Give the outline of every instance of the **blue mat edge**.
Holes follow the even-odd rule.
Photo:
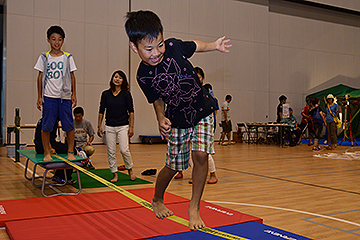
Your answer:
[[[214,229],[237,236],[238,236],[244,240],[249,239],[260,239],[275,240],[282,239],[305,240],[312,240],[312,239],[293,233],[264,224],[256,222],[246,222],[237,224],[225,226],[214,228]],[[153,238],[147,238],[154,240],[176,240],[187,239],[208,240],[227,239],[215,235],[211,235],[200,231],[190,231],[192,232],[178,233],[164,236],[160,236]]]

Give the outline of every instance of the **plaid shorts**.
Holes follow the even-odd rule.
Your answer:
[[[213,116],[209,115],[201,120],[195,127],[188,128],[186,129],[172,128],[170,133],[170,137],[167,146],[166,166],[171,169],[178,171],[186,170],[188,168],[188,164],[190,157],[191,151],[198,151],[205,152],[208,154],[214,154],[214,123]]]

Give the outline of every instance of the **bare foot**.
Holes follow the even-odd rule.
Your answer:
[[[50,154],[48,155],[44,155],[44,157],[43,161],[52,161],[53,159]]]
[[[76,160],[75,156],[73,155],[75,154],[69,153],[68,152],[68,156],[67,160],[71,161],[72,160]]]
[[[114,178],[111,180],[110,180],[112,183],[116,183],[118,180],[118,175],[116,171],[114,174],[113,172]]]
[[[136,180],[136,178],[137,178],[135,174],[132,170],[133,169],[128,169],[128,171],[130,178],[132,181]]]
[[[166,207],[162,201],[152,201],[152,203],[151,204],[157,218],[162,219],[173,215],[173,212]]]
[[[205,225],[203,221],[200,216],[199,209],[198,207],[191,207],[191,204],[189,204],[189,211],[188,209],[189,217],[189,226],[190,230],[194,230],[199,229],[205,227]]]

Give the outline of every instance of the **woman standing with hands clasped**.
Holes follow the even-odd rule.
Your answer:
[[[110,89],[103,91],[101,97],[98,120],[98,130],[97,132],[99,137],[103,137],[102,122],[105,110],[106,110],[105,117],[105,134],[108,158],[110,169],[114,176],[114,178],[110,181],[114,183],[118,181],[118,176],[117,171],[118,171],[116,155],[116,144],[118,139],[120,151],[124,161],[125,167],[128,171],[131,180],[135,180],[136,176],[132,170],[133,164],[129,148],[129,138],[133,136],[134,132],[134,113],[133,100],[129,88],[128,82],[125,73],[120,70],[113,72],[110,81]]]

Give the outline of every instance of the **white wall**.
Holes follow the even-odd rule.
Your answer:
[[[226,94],[232,94],[231,113],[233,124],[243,121],[254,122],[275,121],[279,95],[286,94],[298,120],[304,103],[304,98],[308,93],[341,83],[360,88],[360,44],[360,28],[352,26],[281,13],[271,12],[266,4],[251,3],[260,1],[206,0],[131,0],[132,10],[149,9],[157,13],[163,21],[165,38],[175,37],[187,40],[198,39],[206,41],[213,41],[219,37],[225,35],[230,38],[233,46],[230,53],[222,54],[217,52],[196,54],[191,60],[194,66],[201,66],[205,72],[205,82],[210,82],[217,98],[221,104]],[[139,57],[132,52],[130,62],[128,56],[128,40],[123,27],[125,15],[129,8],[127,0],[6,0],[7,71],[6,84],[6,106],[4,124],[13,124],[15,106],[20,108],[22,124],[34,124],[41,115],[36,108],[36,81],[37,72],[33,70],[35,62],[41,52],[48,50],[45,32],[50,25],[59,24],[64,27],[66,34],[64,50],[73,53],[78,69],[76,73],[78,105],[85,107],[85,117],[91,121],[96,129],[100,92],[108,88],[111,73],[118,69],[124,69],[131,81],[131,90],[135,105],[135,135],[131,140],[137,143],[139,134],[158,134],[157,125],[152,106],[147,103],[135,80],[136,69],[139,63]],[[21,142],[30,142],[22,136]],[[96,137],[96,142],[102,141]]]
[[[41,116],[41,112],[36,109],[37,92],[36,83],[38,72],[32,69],[41,52],[48,51],[49,47],[46,37],[47,28],[55,24],[63,27],[66,35],[63,50],[73,53],[78,70],[75,73],[77,84],[77,95],[78,105],[85,108],[85,117],[91,121],[96,131],[100,95],[103,90],[109,88],[110,75],[118,68],[128,72],[129,65],[128,58],[129,53],[128,42],[123,26],[123,17],[128,10],[128,0],[122,0],[6,0],[7,30],[6,34],[7,42],[7,47],[6,108],[6,117],[3,122],[6,126],[14,123],[14,107],[20,107],[21,124],[34,124]],[[21,136],[21,142],[32,143],[27,137]],[[33,132],[26,131],[32,138]],[[96,138],[98,142],[103,140]]]

